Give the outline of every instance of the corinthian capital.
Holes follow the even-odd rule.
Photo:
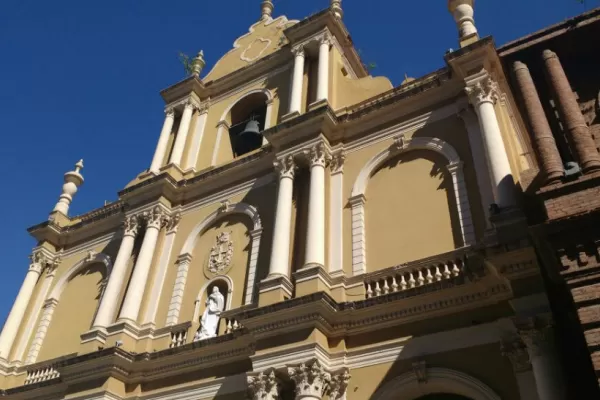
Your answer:
[[[314,361],[308,365],[304,363],[295,367],[288,367],[288,374],[290,378],[295,384],[295,388],[296,396],[300,398],[309,397],[321,398],[331,380],[331,375],[327,372],[325,370],[318,360]]]
[[[466,78],[467,86],[465,90],[471,103],[476,106],[482,103],[487,102],[495,103],[499,98],[499,89],[498,85],[489,75],[486,71],[485,71],[472,78]]]
[[[510,360],[514,370],[517,373],[526,371],[531,369],[531,363],[529,355],[526,347],[524,343],[517,337],[504,339],[501,343],[501,350],[502,354]]]
[[[330,161],[331,157],[329,151],[323,143],[318,143],[309,149],[305,151],[305,155],[306,155],[309,161],[311,166],[320,166],[325,167],[328,162]]]
[[[261,372],[257,375],[247,377],[248,390],[250,398],[253,400],[279,400],[279,396],[280,386],[273,370],[272,372],[266,373]]]
[[[343,171],[343,166],[346,159],[346,155],[345,155],[344,151],[339,151],[335,153],[332,156],[330,163],[330,168],[332,173],[338,173]]]
[[[161,207],[156,206],[150,211],[146,211],[142,214],[142,218],[146,221],[147,227],[152,228],[160,229],[164,223],[166,223],[168,219],[165,213]]]
[[[31,261],[30,266],[30,270],[37,271],[35,272],[41,273],[41,272],[47,263],[48,262],[48,258],[46,256],[43,252],[38,250],[33,253],[29,257]]]
[[[331,376],[331,380],[329,384],[329,400],[336,400],[344,398],[349,381],[351,376],[346,368],[344,370]]]
[[[274,165],[280,176],[280,178],[294,178],[296,168],[297,168],[296,164],[293,158],[293,156],[289,155],[275,162]]]
[[[128,217],[127,216],[123,224],[124,226],[124,234],[127,236],[137,236],[139,229],[140,224],[139,223],[139,217],[136,215],[132,215]]]

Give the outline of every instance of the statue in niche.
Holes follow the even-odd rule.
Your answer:
[[[218,287],[214,286],[211,293],[208,297],[205,304],[206,308],[201,318],[201,328],[195,333],[194,341],[198,341],[216,337],[217,335],[218,326],[221,312],[224,310],[224,296],[220,292]]]

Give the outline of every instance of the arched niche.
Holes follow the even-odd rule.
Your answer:
[[[43,360],[50,359],[63,355],[77,352],[80,344],[80,335],[89,330],[92,324],[112,268],[112,263],[110,257],[101,253],[89,252],[87,256],[77,263],[61,276],[44,303],[40,319],[26,359],[27,364]]]
[[[189,314],[189,318],[196,317],[196,306],[197,294],[207,287],[211,280],[219,278],[228,282],[229,288],[233,291],[233,281],[237,282],[235,291],[228,297],[229,307],[252,303],[254,299],[255,280],[262,230],[261,220],[255,207],[244,203],[229,204],[225,202],[220,209],[212,213],[194,227],[185,242],[177,261],[177,276],[170,302],[166,323],[167,327],[179,323],[180,314]],[[211,253],[219,243],[219,236],[223,233],[231,233],[232,251],[233,256],[229,270],[214,274],[206,272],[209,265]],[[227,251],[226,247],[221,247],[223,252]]]
[[[383,386],[373,395],[372,400],[430,400],[437,399],[436,395],[447,395],[446,400],[501,400],[499,396],[487,385],[473,377],[469,375],[459,371],[443,368],[427,368],[427,379],[419,381],[414,372],[408,372],[394,379]],[[440,400],[445,399],[440,396]]]
[[[208,297],[211,294],[214,287],[218,287],[220,292],[224,297],[225,304],[223,311],[231,310],[233,297],[232,294],[234,290],[234,282],[229,276],[224,275],[215,277],[205,282],[198,293],[195,301],[193,321],[198,322],[200,319],[206,307],[205,304]],[[222,334],[224,332],[225,328],[223,321],[221,319],[219,326],[218,334]]]
[[[219,154],[228,154],[230,158],[235,158],[243,155],[260,148],[267,143],[262,134],[263,131],[271,127],[273,123],[272,119],[273,95],[268,89],[257,89],[245,93],[232,103],[224,112],[217,126],[217,136],[212,165],[216,164],[219,158]],[[250,119],[257,122],[259,134],[255,135],[241,135]]]
[[[421,183],[434,185],[436,177],[441,177],[447,193],[447,206],[451,206],[453,215],[448,216],[455,222],[458,233],[452,236],[458,236],[456,247],[473,244],[475,240],[470,207],[463,172],[463,164],[454,148],[439,138],[423,137],[408,139],[401,136],[395,139],[393,145],[373,156],[361,170],[355,181],[349,203],[352,215],[352,246],[353,274],[356,275],[367,272],[367,245],[379,239],[375,237],[367,239],[367,226],[369,226],[367,207],[371,195],[367,195],[367,189],[374,176],[385,169],[392,171],[390,175],[392,179],[380,182],[388,188],[381,192],[389,195],[386,208],[392,207],[389,214],[380,219],[385,223],[395,224],[396,228],[409,232],[419,221],[413,221],[412,226],[406,221],[390,218],[394,214],[411,216],[411,221],[417,211],[410,209],[415,199],[410,196],[411,187]],[[394,181],[395,173],[394,169],[401,167],[396,171],[403,169],[402,160],[411,160],[414,171],[421,176],[411,176],[408,168],[401,181]],[[394,193],[389,193],[389,186],[393,181],[396,196],[401,191],[410,204],[396,204],[392,198]],[[428,216],[428,210],[419,203],[418,208],[421,215]],[[425,242],[432,239],[426,236],[419,240]],[[420,156],[410,157],[416,151],[420,152]],[[437,155],[425,156],[426,152],[437,153]],[[378,265],[377,268],[395,265],[391,262],[390,265]],[[385,243],[385,237],[380,236],[380,240]],[[372,209],[383,210],[375,205]],[[379,230],[378,235],[387,234]],[[398,241],[395,245],[403,245]],[[425,172],[430,176],[423,176]],[[423,179],[419,183],[416,179]]]

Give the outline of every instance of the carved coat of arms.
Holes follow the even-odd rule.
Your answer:
[[[215,245],[211,248],[207,268],[209,273],[219,275],[227,273],[231,266],[234,251],[233,242],[231,239],[231,232],[222,232],[217,236]]]

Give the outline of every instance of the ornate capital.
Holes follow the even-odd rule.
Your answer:
[[[331,381],[331,375],[327,372],[325,370],[318,360],[314,360],[310,365],[304,363],[296,367],[288,367],[288,374],[290,378],[295,384],[295,388],[296,396],[300,396],[301,399],[305,396],[312,396],[320,399],[324,394],[325,390]]]
[[[162,208],[156,205],[151,211],[146,211],[142,213],[142,217],[146,223],[148,228],[154,228],[159,229],[167,222],[168,218]]]
[[[268,373],[261,372],[257,375],[247,377],[248,390],[250,398],[254,400],[279,400],[279,396],[280,386],[273,370]]]
[[[343,172],[343,167],[346,157],[345,152],[343,151],[339,151],[335,153],[334,153],[331,158],[330,165],[331,172],[334,174]]]
[[[218,209],[218,213],[224,213],[229,212],[232,208],[231,202],[230,201],[226,199],[221,202],[219,207]]]
[[[330,154],[328,150],[323,143],[318,143],[309,149],[304,152],[310,162],[310,166],[318,166],[325,167],[328,162],[329,162],[331,158]]]
[[[166,107],[165,110],[166,117],[173,118],[174,118],[175,114],[175,111],[173,107]]]
[[[138,231],[140,226],[139,221],[139,217],[136,215],[132,215],[128,217],[127,216],[124,222],[124,235],[127,236],[137,236]]]
[[[188,99],[185,103],[184,108],[187,109],[191,109],[193,112],[193,110],[198,108],[198,105],[192,99]]]
[[[334,400],[343,399],[351,376],[346,368],[343,371],[332,375],[329,385],[329,396],[330,400]]]
[[[38,250],[31,254],[29,258],[30,258],[31,262],[29,268],[29,270],[37,272],[38,274],[42,272],[48,262],[48,258],[46,256],[43,252]]]
[[[319,45],[324,44],[331,45],[332,43],[332,38],[329,32],[326,32],[321,35],[317,37],[317,42],[318,40]]]
[[[523,372],[527,371],[531,369],[531,364],[529,355],[527,349],[525,345],[518,337],[508,339],[501,341],[501,353],[505,356],[510,360],[514,370],[516,373]]]
[[[275,162],[274,166],[279,174],[280,178],[289,178],[294,179],[295,171],[297,167],[295,162],[293,156],[289,155]]]
[[[294,55],[295,56],[299,56],[303,57],[305,56],[304,45],[299,45],[297,46],[296,46],[291,50]]]
[[[177,212],[169,218],[166,224],[166,227],[167,233],[172,233],[176,232],[180,221],[181,221],[181,213]]]
[[[405,134],[401,134],[393,139],[394,141],[392,145],[391,150],[396,152],[405,151],[409,147],[411,142],[411,138],[407,138]]]
[[[478,78],[468,83],[465,89],[471,103],[476,106],[482,103],[487,102],[495,103],[499,98],[499,88],[497,83],[485,71],[485,74]]]
[[[539,356],[550,350],[551,346],[552,328],[552,322],[550,317],[539,316],[537,317],[529,318],[524,320],[520,320],[515,322],[520,337],[526,346],[529,353],[530,358]]]

